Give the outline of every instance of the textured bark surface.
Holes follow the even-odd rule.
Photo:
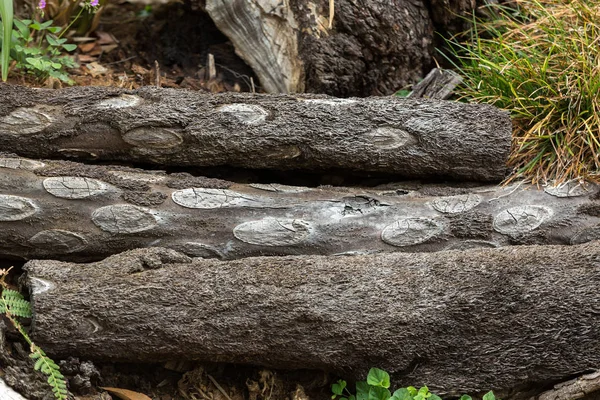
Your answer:
[[[335,0],[335,15],[330,26],[330,0],[294,0],[282,2],[270,0],[206,0],[206,10],[219,29],[230,38],[236,49],[236,53],[252,67],[264,88],[273,93],[303,92],[324,93],[342,97],[390,94],[404,86],[417,81],[432,62],[434,31],[426,4],[421,1],[395,1]]]
[[[272,93],[306,92],[321,93],[342,97],[353,96],[387,95],[417,82],[434,66],[434,42],[443,45],[436,33],[449,37],[467,29],[473,12],[484,15],[485,5],[499,2],[495,0],[401,0],[383,1],[361,0],[335,0],[332,20],[329,0],[291,0],[287,1],[269,0],[197,0],[205,9],[216,25],[234,44],[237,54],[251,66],[266,90]]]
[[[0,157],[0,255],[33,258],[52,258],[66,260],[97,260],[128,249],[156,246],[172,248],[191,256],[231,259],[257,255],[334,254],[365,254],[383,252],[427,252],[478,247],[496,247],[520,244],[577,244],[600,238],[600,204],[597,187],[570,185],[542,190],[529,186],[443,186],[411,184],[396,184],[378,188],[312,188],[267,184],[239,184],[181,174],[148,173],[141,170],[107,166],[87,166],[75,163]]]
[[[508,114],[486,105],[470,105],[451,102],[391,98],[337,99],[321,96],[252,95],[231,93],[215,95],[179,90],[159,89],[147,87],[129,92],[97,87],[56,90],[34,90],[16,86],[1,85],[0,90],[0,150],[34,158],[73,157],[84,160],[111,160],[157,164],[165,166],[212,166],[227,165],[249,168],[324,170],[333,168],[357,171],[397,174],[409,177],[452,178],[467,180],[498,181],[503,179],[506,171],[505,164],[510,147],[511,123]]]
[[[400,384],[426,384],[439,392],[470,392],[514,387],[524,383],[558,379],[600,366],[600,342],[596,328],[600,322],[600,245],[597,241],[575,246],[526,246],[431,253],[336,257],[314,256],[260,257],[229,261],[194,259],[168,249],[139,249],[90,264],[72,264],[55,261],[30,261],[25,267],[33,305],[33,341],[57,357],[75,356],[95,360],[100,359],[138,361],[185,359],[249,363],[282,368],[316,368],[362,377],[374,365],[389,371]]]

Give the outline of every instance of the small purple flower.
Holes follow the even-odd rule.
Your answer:
[[[45,9],[46,5],[46,0],[40,0],[38,6],[38,8],[42,10]]]
[[[98,6],[99,2],[99,0],[91,0],[90,4],[93,8],[94,7]],[[41,0],[43,1],[45,0]]]

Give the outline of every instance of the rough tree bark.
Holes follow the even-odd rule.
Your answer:
[[[370,172],[382,172],[412,177],[449,177],[466,180],[499,181],[505,177],[505,164],[510,147],[511,125],[508,114],[491,106],[462,104],[451,102],[381,98],[359,99],[337,99],[320,96],[247,95],[230,93],[217,95],[178,90],[147,88],[131,91],[102,88],[76,88],[61,90],[34,90],[3,84],[0,88],[0,149],[33,158],[75,157],[87,160],[113,160],[175,166],[208,166],[229,165],[248,168],[300,169],[321,170],[334,168]]]
[[[237,53],[254,70],[264,88],[271,93],[307,92],[328,94],[342,97],[351,96],[387,95],[418,81],[433,67],[435,32],[448,36],[465,30],[472,11],[488,3],[497,2],[484,0],[403,0],[383,1],[361,0],[334,0],[335,13],[331,21],[330,0],[250,0],[197,0],[205,9],[215,24],[233,43]]]
[[[259,364],[276,368],[310,368],[331,370],[363,378],[372,365],[387,369],[400,384],[426,384],[440,392],[470,392],[514,387],[526,383],[558,379],[600,366],[600,342],[597,327],[600,322],[600,241],[575,246],[516,246],[507,248],[406,254],[402,253],[338,258],[321,256],[259,257],[230,261],[192,259],[169,249],[139,249],[92,264],[74,264],[37,260],[28,262],[25,267],[33,306],[33,340],[50,354],[60,357],[74,356],[95,360],[149,361],[187,359]]]
[[[581,243],[600,238],[600,206],[598,187],[569,184],[544,191],[530,186],[444,186],[409,184],[367,189],[322,187],[314,189],[273,184],[239,184],[181,174],[147,173],[142,170],[107,166],[94,166],[58,161],[37,161],[20,158],[0,157],[0,254],[26,258],[54,258],[66,260],[95,260],[129,249],[154,246],[168,247],[193,256],[229,259],[260,255],[315,254],[362,254],[397,251],[426,252],[477,247],[494,247],[521,244],[558,244]]]

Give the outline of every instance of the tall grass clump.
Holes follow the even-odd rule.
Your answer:
[[[467,40],[450,39],[449,43],[453,49],[455,65],[463,75],[464,84],[459,93],[463,99],[474,102],[489,103],[511,112],[514,127],[512,153],[508,164],[515,169],[509,180],[517,178],[543,184],[551,182],[556,183],[574,179],[600,180],[600,2],[580,0],[515,0],[511,6],[491,6],[489,10],[494,17],[484,20],[474,20]]]

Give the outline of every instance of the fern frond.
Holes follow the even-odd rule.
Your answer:
[[[47,356],[43,350],[34,344],[32,344],[30,358],[36,360],[34,367],[35,370],[39,370],[48,376],[47,382],[51,386],[55,399],[60,400],[66,400],[68,395],[66,382],[64,376],[60,371],[59,367],[51,358]]]
[[[24,299],[24,298],[19,292],[9,289],[3,289],[0,304],[0,312],[4,314],[7,313],[14,316],[28,318],[32,316],[30,303]]]

